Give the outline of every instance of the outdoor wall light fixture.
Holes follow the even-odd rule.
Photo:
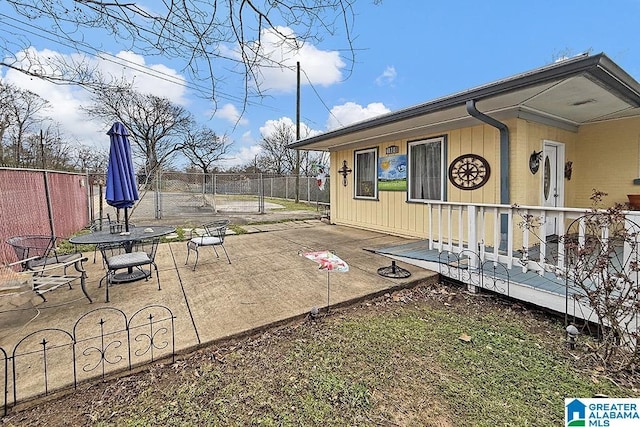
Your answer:
[[[571,324],[566,328],[567,336],[567,343],[569,347],[571,350],[575,349],[577,337],[579,333],[579,330],[572,324]]]
[[[542,156],[543,151],[536,152],[535,150],[534,150],[529,159],[529,167],[532,174],[536,174],[539,168]]]
[[[342,168],[337,171],[341,174],[342,174],[343,178],[343,186],[347,186],[347,175],[353,171],[347,166],[347,161],[345,160],[343,160],[343,164]]]
[[[572,174],[572,166],[573,162],[571,161],[567,161],[565,164],[564,172],[564,176],[567,180],[571,180]]]

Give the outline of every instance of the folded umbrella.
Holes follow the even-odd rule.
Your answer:
[[[128,132],[122,123],[116,122],[107,133],[110,137],[110,148],[106,184],[106,200],[108,204],[116,208],[125,210],[125,230],[129,231],[128,216],[128,208],[131,208],[139,198],[131,153],[131,149],[128,137]]]

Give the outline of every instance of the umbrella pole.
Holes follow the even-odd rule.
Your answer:
[[[125,227],[125,231],[128,232],[129,230],[128,210],[128,208],[125,208],[124,211]]]

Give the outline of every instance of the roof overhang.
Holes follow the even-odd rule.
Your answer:
[[[468,100],[473,100],[478,110],[499,120],[521,118],[574,131],[584,124],[640,115],[640,84],[604,54],[582,56],[556,63],[502,80],[367,120],[301,140],[290,144],[290,148],[309,150],[332,151],[400,139],[408,139],[478,124],[481,123],[467,113],[465,105]]]

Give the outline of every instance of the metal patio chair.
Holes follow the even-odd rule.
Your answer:
[[[155,271],[158,284],[158,290],[161,290],[160,278],[157,265],[155,259],[160,238],[147,239],[133,242],[132,243],[130,252],[125,249],[125,245],[100,245],[100,249],[106,269],[105,275],[101,278],[99,286],[104,282],[106,291],[106,302],[109,302],[109,286],[114,283],[129,282],[139,280],[143,278],[147,280],[152,277],[152,266]],[[150,266],[148,271],[143,268],[146,266]]]
[[[199,252],[199,248],[205,246],[212,246],[217,258],[219,258],[219,254],[215,246],[219,246],[223,249],[230,265],[231,263],[229,256],[224,245],[224,241],[228,225],[230,221],[226,219],[222,220],[217,220],[203,225],[204,232],[200,235],[194,235],[196,231],[192,230],[192,237],[187,242],[187,258],[184,265],[188,264],[189,257],[191,250],[195,251],[196,258],[192,269],[195,271],[198,260]]]
[[[90,302],[92,301],[86,290],[85,285],[87,275],[82,263],[88,260],[81,253],[63,254],[58,254],[55,246],[56,238],[52,236],[18,236],[8,239],[7,243],[12,246],[19,260],[6,266],[18,270],[20,275],[29,277],[34,292],[46,301],[45,293],[55,290],[63,286],[67,286],[72,290],[72,283],[79,279],[83,293]],[[74,266],[75,272],[70,273],[67,271],[70,266]]]
[[[59,254],[56,249],[57,237],[53,236],[37,235],[24,235],[22,236],[15,236],[10,238],[5,242],[13,248],[17,258],[22,265],[22,270],[34,270],[48,265],[65,263],[79,259],[84,257],[81,253],[77,252],[69,254]]]
[[[89,227],[89,231],[92,233],[102,231],[110,231],[112,226],[116,226],[121,227],[124,231],[124,223],[116,220],[112,220],[109,216],[101,218],[97,218],[92,221]],[[93,263],[96,263],[97,254],[100,250],[100,246],[108,246],[112,244],[97,244],[94,249]],[[129,223],[129,227],[135,227],[134,223]],[[104,262],[103,265],[104,268]]]

